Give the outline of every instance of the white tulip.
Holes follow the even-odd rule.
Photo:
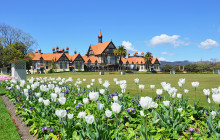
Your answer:
[[[144,117],[146,116],[142,110],[141,109],[140,114],[143,118]]]
[[[212,103],[211,102],[210,98],[207,99],[208,103]]]
[[[107,80],[104,81],[106,82],[102,85],[106,88],[108,88],[110,85],[109,81]]]
[[[88,104],[89,103],[89,99],[87,98],[83,98],[83,102],[84,104]]]
[[[113,96],[114,103],[115,102],[119,101],[118,100],[118,96]]]
[[[213,100],[216,104],[220,104],[220,94],[219,93],[217,94],[212,94],[212,98]]]
[[[134,82],[137,84],[139,83],[139,79],[137,78],[133,80],[135,81]]]
[[[182,87],[182,83],[180,82],[178,82],[179,87]]]
[[[147,97],[142,97],[140,98],[140,102],[139,102],[141,106],[143,109],[147,109],[151,108],[151,106],[152,102],[153,102],[151,97],[145,96]]]
[[[210,94],[210,90],[208,89],[203,89],[203,92],[205,96],[209,96]]]
[[[182,98],[182,94],[178,93],[177,96],[177,98]]]
[[[99,96],[99,92],[90,92],[89,95],[90,100],[95,101],[97,101]]]
[[[60,97],[64,97],[64,93],[59,93],[59,97],[62,98]]]
[[[55,113],[59,118],[64,118],[67,114],[66,110],[56,110]]]
[[[58,98],[59,103],[62,105],[64,105],[66,101],[66,98],[65,97],[62,97]]]
[[[95,79],[91,79],[92,82],[95,82]]]
[[[39,103],[43,102],[43,98],[41,96],[38,100]]]
[[[68,118],[71,119],[73,118],[73,114],[67,114]]]
[[[180,80],[179,78],[179,81],[182,85],[185,84],[185,78],[181,78]]]
[[[79,112],[78,114],[78,118],[85,118],[86,114],[85,112]]]
[[[155,85],[150,85],[150,88],[153,89],[155,88]]]
[[[50,102],[48,98],[47,100],[43,100],[44,105],[47,106],[51,103]]]
[[[61,93],[61,88],[57,87],[56,86],[54,90],[56,91],[54,92],[58,94]]]
[[[36,97],[40,97],[41,95],[40,91],[39,93],[35,93]]]
[[[112,115],[112,111],[108,110],[106,110],[105,113],[106,117],[111,117]]]
[[[122,105],[120,105],[117,103],[112,103],[111,107],[113,112],[115,112],[117,115],[121,110]]]
[[[24,94],[27,93],[28,95],[28,89],[24,89]]]
[[[184,93],[188,94],[187,93],[190,91],[188,89],[184,89]]]
[[[99,90],[100,94],[103,94],[101,95],[105,94],[105,89],[101,89]]]
[[[88,124],[92,124],[94,120],[94,116],[92,115],[87,115],[89,116],[85,116],[85,119]]]
[[[169,107],[170,101],[163,101],[164,105],[164,106]]]
[[[83,79],[84,83],[86,80],[87,79]]]
[[[179,110],[177,111],[181,113],[183,109],[181,108],[176,109]]]
[[[163,91],[162,89],[157,89],[156,92],[157,95],[162,95]]]
[[[51,93],[51,97],[52,101],[56,101],[57,95],[56,93]]]
[[[97,103],[97,109],[99,110],[103,110],[104,106],[105,105],[101,103]]]
[[[158,104],[154,102],[152,102],[151,107],[153,108],[157,108],[158,106]]]
[[[192,86],[195,88],[199,86],[199,82],[192,82]]]
[[[145,86],[145,85],[140,84],[139,87],[139,89],[143,90]]]
[[[213,111],[211,113],[213,120],[216,116],[216,112],[214,111]]]
[[[91,85],[87,85],[87,88],[90,89],[91,87]]]

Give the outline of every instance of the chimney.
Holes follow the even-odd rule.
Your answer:
[[[40,48],[38,52],[41,53],[41,49]]]
[[[74,54],[77,54],[77,51],[75,49]]]

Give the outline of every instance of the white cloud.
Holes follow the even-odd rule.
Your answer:
[[[173,53],[165,52],[161,52],[162,56],[163,55],[173,56],[174,54]]]
[[[162,34],[158,36],[154,36],[150,41],[150,45],[155,46],[169,44],[173,45],[174,47],[178,47],[184,45],[189,45],[189,43],[185,43],[185,42],[179,39],[181,37],[178,35],[174,35],[170,36],[165,34]]]
[[[218,45],[218,44],[215,40],[209,39],[204,40],[206,41],[201,42],[199,46],[198,47],[202,49],[207,49],[205,50],[210,49],[214,47],[217,47]]]
[[[160,61],[167,61],[166,58],[162,57],[158,58]]]
[[[131,45],[133,44],[128,41],[123,41],[122,44],[125,48],[127,51],[127,52],[132,53],[137,52],[139,51],[135,49],[134,46]]]

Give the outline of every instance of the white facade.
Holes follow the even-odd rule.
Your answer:
[[[16,77],[18,81],[23,80],[27,81],[26,80],[26,60],[21,60],[23,61],[13,61],[11,64],[11,69],[12,77]]]

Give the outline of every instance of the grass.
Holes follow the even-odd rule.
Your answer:
[[[74,73],[70,72],[60,72],[62,73],[43,74],[27,75],[27,78],[34,77],[58,77],[65,78],[72,77],[74,81],[73,82],[78,78],[82,78],[81,79],[85,78],[87,79],[84,85],[86,86],[86,85],[91,83],[91,79],[96,79],[94,86],[99,86],[98,82],[98,78],[102,78],[104,83],[104,80],[109,80],[110,84],[110,93],[111,91],[120,90],[116,88],[115,88],[113,80],[113,78],[118,78],[118,80],[127,80],[127,83],[126,94],[128,91],[131,96],[136,96],[136,98],[139,91],[137,91],[137,86],[134,82],[135,77],[140,79],[139,85],[144,83],[145,87],[142,93],[139,93],[143,96],[150,96],[152,97],[156,95],[155,89],[157,89],[162,88],[160,84],[162,82],[167,82],[178,89],[178,93],[182,93],[186,98],[186,96],[190,98],[190,102],[193,103],[193,100],[195,96],[195,89],[192,87],[191,82],[199,81],[197,82],[201,83],[197,89],[196,95],[197,99],[195,100],[200,100],[200,105],[206,105],[207,107],[207,100],[203,93],[203,89],[207,89],[216,88],[220,85],[220,75],[214,74],[178,74],[174,75],[166,74],[146,74],[142,73],[138,74],[132,74],[120,75],[120,72],[105,72],[105,75],[101,75],[100,76],[98,72],[78,72]],[[185,85],[181,88],[178,87],[178,83],[177,83],[180,78],[186,78],[186,82]],[[183,89],[188,89],[190,93],[186,94],[183,94]],[[151,84],[156,85],[156,86],[154,90],[150,89],[150,85],[153,85]]]
[[[0,112],[1,110],[0,117],[0,140],[21,140],[21,139],[12,120],[9,114],[7,109],[6,109],[2,100],[2,98],[0,98]],[[2,91],[1,89],[0,87],[0,91]]]
[[[0,95],[3,94],[5,94],[7,92],[4,88],[0,88]]]

